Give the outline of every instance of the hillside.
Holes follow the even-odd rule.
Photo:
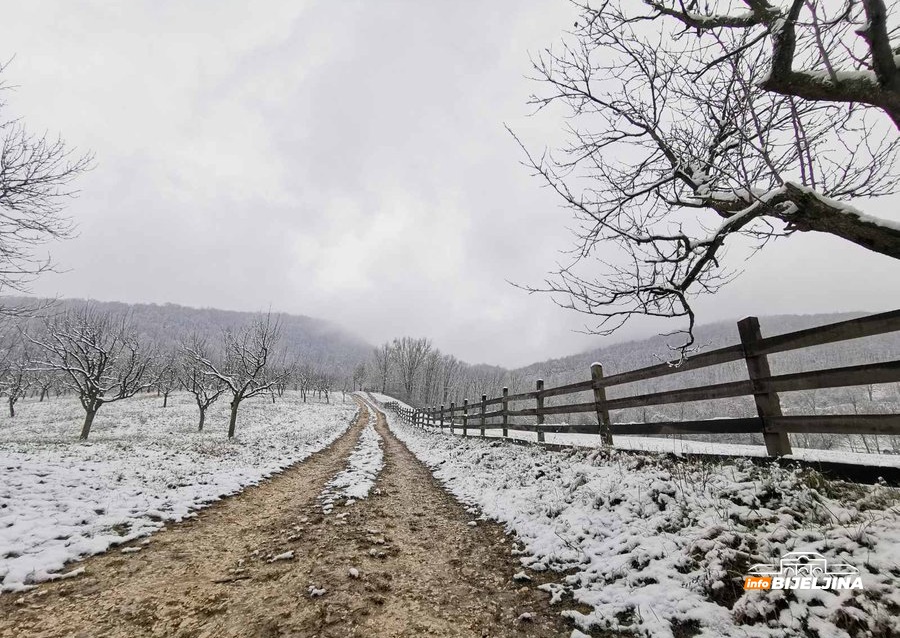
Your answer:
[[[355,366],[367,359],[372,347],[364,341],[335,324],[327,321],[306,316],[281,313],[275,313],[281,322],[282,332],[282,343],[289,354],[296,355],[300,361],[314,364],[322,370],[348,377]],[[155,342],[166,343],[189,333],[204,334],[215,340],[223,329],[246,324],[258,313],[221,310],[209,308],[195,308],[172,304],[130,304],[118,302],[94,302],[95,307],[104,310],[129,313],[139,334]],[[3,297],[0,301],[3,305],[14,305],[39,304],[47,300],[18,297]],[[69,305],[86,303],[84,299],[62,299],[57,302],[56,307],[62,309]]]
[[[678,343],[679,337],[668,338],[656,335],[645,339],[633,340],[595,348],[578,354],[536,362],[514,370],[528,377],[541,377],[547,380],[577,372],[583,375],[594,361],[602,362],[607,375],[656,364],[662,360],[673,356],[668,345]],[[763,336],[779,334],[837,322],[869,314],[865,312],[836,313],[800,315],[776,315],[759,317]],[[737,321],[722,321],[698,326],[696,330],[696,339],[704,351],[738,343]],[[899,337],[888,337],[899,342]]]

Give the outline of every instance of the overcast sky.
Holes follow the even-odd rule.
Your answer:
[[[373,343],[404,334],[430,337],[438,347],[469,361],[517,365],[602,345],[604,338],[576,333],[586,318],[557,308],[546,296],[524,294],[505,282],[537,283],[569,244],[568,215],[520,164],[521,154],[503,127],[504,121],[535,143],[554,140],[561,124],[551,116],[527,118],[529,53],[555,42],[576,17],[568,3],[540,1],[470,2],[195,2],[175,1],[83,2],[6,2],[0,27],[0,57],[16,56],[3,78],[18,88],[7,96],[7,115],[22,115],[30,129],[62,134],[69,143],[96,153],[97,168],[77,183],[83,192],[69,207],[80,236],[49,248],[66,273],[44,277],[33,287],[34,293],[136,302],[166,302],[240,310],[274,309],[333,320]],[[698,305],[701,321],[767,314],[890,309],[900,300],[900,274],[895,262],[826,236],[799,235],[771,246],[749,264],[744,277]],[[868,211],[900,220],[896,207],[884,204]],[[652,327],[638,324],[617,338],[647,333]]]

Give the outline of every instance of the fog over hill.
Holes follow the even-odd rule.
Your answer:
[[[196,308],[172,304],[133,304],[76,299],[60,299],[45,312],[61,311],[73,306],[89,303],[100,310],[118,313],[128,313],[139,335],[157,343],[165,344],[177,341],[180,337],[194,333],[205,335],[212,341],[217,339],[222,330],[246,324],[258,313],[222,310],[211,308]],[[344,377],[349,376],[353,368],[366,359],[371,351],[371,345],[334,323],[307,316],[272,312],[281,323],[282,343],[289,356],[295,355],[300,362],[314,364],[318,369]],[[3,306],[38,306],[51,300],[21,297],[3,297],[0,301]]]

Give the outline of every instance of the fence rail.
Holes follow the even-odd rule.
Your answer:
[[[476,428],[483,437],[488,430],[501,430],[504,438],[509,430],[535,432],[540,442],[546,433],[598,434],[604,444],[611,445],[615,435],[762,433],[768,454],[778,456],[792,453],[788,433],[869,434],[900,435],[900,414],[872,414],[840,416],[782,415],[779,393],[826,388],[900,382],[900,360],[776,375],[770,373],[768,355],[900,331],[900,309],[765,338],[761,336],[758,319],[751,316],[737,323],[742,343],[694,355],[678,366],[664,363],[605,377],[601,363],[591,365],[591,379],[545,389],[542,380],[537,380],[534,391],[509,394],[508,388],[503,388],[501,396],[454,404],[418,409],[393,406],[402,419],[417,426],[462,431],[465,436]],[[756,407],[757,417],[622,424],[611,424],[609,411],[686,402],[727,398],[752,395]],[[606,399],[607,388],[738,361],[745,360],[748,379],[738,381]],[[588,425],[544,424],[547,415],[594,413],[597,422]],[[592,401],[547,406],[544,399],[575,394],[593,392]],[[534,417],[535,423],[513,423],[510,418]],[[530,406],[510,406],[530,401]]]

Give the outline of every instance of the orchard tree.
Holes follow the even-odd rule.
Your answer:
[[[156,375],[157,379],[156,386],[158,393],[162,395],[163,399],[163,408],[167,407],[168,398],[173,391],[177,389],[181,383],[179,372],[180,360],[179,353],[175,350],[171,350],[158,357]]]
[[[0,383],[3,393],[6,397],[10,419],[15,417],[15,404],[22,398],[26,396],[35,380],[35,374],[33,367],[32,358],[24,343],[17,340],[11,347],[5,362],[3,374]]]
[[[279,324],[269,313],[253,321],[250,325],[238,330],[228,330],[223,333],[223,360],[216,360],[194,345],[188,346],[187,353],[192,357],[205,375],[219,380],[231,395],[228,438],[234,438],[239,406],[243,400],[273,390],[281,379],[280,373],[275,370],[277,364],[275,350],[280,334]]]
[[[0,98],[0,198],[0,290],[26,291],[29,283],[42,273],[53,268],[52,262],[34,254],[36,247],[51,241],[71,236],[73,228],[71,221],[62,214],[64,202],[76,194],[69,184],[90,167],[92,160],[89,155],[76,155],[62,140],[29,133],[20,119],[10,119],[3,114],[6,103]],[[29,314],[28,308],[0,306],[0,314],[14,315]],[[0,80],[0,95],[8,87]],[[0,75],[6,70],[6,64],[0,64]]]
[[[609,334],[635,314],[683,320],[682,355],[692,348],[695,317],[692,302],[698,294],[713,293],[737,275],[724,249],[751,257],[773,239],[809,232],[825,233],[889,257],[900,258],[900,226],[853,208],[898,191],[897,163],[900,90],[895,26],[889,25],[884,1],[849,2],[741,0],[610,0],[584,6],[572,32],[560,47],[548,49],[533,59],[534,73],[544,90],[530,101],[538,110],[558,106],[567,118],[568,143],[538,155],[525,150],[528,164],[574,214],[576,243],[569,257],[540,285],[528,290],[548,292],[559,305],[596,317],[595,333]]]
[[[176,374],[182,387],[193,395],[199,411],[199,418],[198,431],[203,431],[207,409],[225,392],[226,387],[221,378],[217,376],[208,374],[208,368],[203,361],[212,359],[206,340],[196,335],[192,335],[188,340],[182,343],[180,355],[175,366]]]
[[[154,385],[152,352],[140,343],[126,315],[116,315],[96,310],[90,306],[84,306],[44,320],[43,330],[34,335],[26,334],[27,340],[36,347],[34,367],[40,370],[58,373],[67,387],[76,393],[86,413],[80,439],[87,440],[96,414],[104,404],[128,398]]]

